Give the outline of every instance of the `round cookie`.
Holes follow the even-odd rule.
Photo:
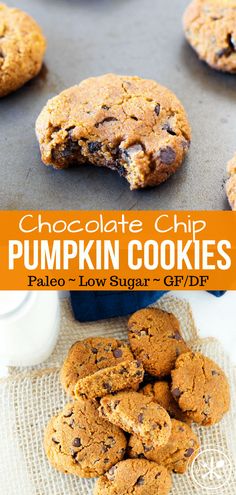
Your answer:
[[[188,41],[193,48],[197,53],[200,59],[204,61],[210,66],[218,70],[232,73],[236,73],[236,0],[193,0],[186,9],[183,21],[185,34]]]
[[[150,461],[137,459],[128,459],[118,463],[118,464],[110,469],[106,474],[99,478],[95,486],[94,495],[163,495],[168,495],[171,488],[171,478],[166,468]]]
[[[171,420],[172,426],[171,435],[168,442],[165,446],[151,449],[145,446],[137,436],[133,435],[130,438],[128,448],[129,457],[134,458],[146,458],[166,467],[169,471],[173,471],[177,473],[185,473],[189,465],[195,458],[200,447],[200,445],[197,437],[191,429],[190,426],[178,420],[173,419]]]
[[[172,394],[179,406],[187,415],[191,419],[195,422],[207,427],[220,421],[224,414],[228,411],[230,404],[230,394],[228,381],[223,371],[214,361],[199,353],[190,352],[180,356],[176,362],[175,368],[172,372]]]
[[[61,382],[64,389],[72,396],[74,396],[74,388],[79,379],[82,379],[100,370],[111,366],[115,366],[124,361],[130,361],[134,359],[131,351],[125,343],[113,338],[93,337],[75,343],[69,351],[61,370]]]
[[[168,413],[170,417],[184,422],[191,423],[190,419],[179,407],[177,403],[172,396],[169,383],[165,381],[157,381],[146,385],[139,391],[142,393],[152,398],[152,400],[160,404]]]
[[[72,165],[89,162],[94,165],[107,167],[116,171],[128,181],[131,189],[138,189],[150,186],[155,186],[163,182],[179,168],[189,148],[191,136],[191,132],[185,110],[175,95],[168,89],[151,80],[147,80],[132,76],[123,76],[112,74],[107,74],[102,76],[88,79],[83,81],[78,85],[70,88],[48,101],[38,118],[36,124],[36,133],[39,143],[43,162],[56,168],[61,169]]]
[[[180,333],[179,323],[174,315],[155,308],[146,308],[138,311],[131,316],[128,322],[129,334],[129,340],[131,348],[136,358],[140,360],[143,364],[145,371],[152,375],[160,377],[169,375],[174,366],[177,357],[184,352],[190,351]]]
[[[101,399],[101,405],[99,409],[100,415],[129,433],[138,435],[147,446],[161,446],[166,444],[171,434],[171,421],[167,412],[158,404],[153,402],[151,398],[137,392],[131,391],[118,392],[116,395],[109,395]]]
[[[44,443],[45,447],[45,451],[49,461],[53,467],[62,472],[88,478],[99,476],[107,471],[115,464],[123,458],[126,448],[126,439],[124,433],[118,428],[107,421],[99,417],[98,410],[98,404],[94,401],[85,401],[80,399],[73,404],[67,404],[63,410],[56,416],[51,419],[45,431]]]
[[[112,393],[114,393],[126,389],[132,389],[137,390],[144,377],[144,370],[140,361],[125,361],[117,365],[100,370],[93,374],[79,380],[78,381],[75,387],[74,393],[76,398],[80,396],[92,399],[100,398]]]
[[[230,206],[233,211],[236,211],[236,153],[235,156],[228,162],[227,166],[227,170],[229,177],[226,183],[226,192]]]
[[[36,76],[41,69],[46,48],[46,41],[39,26],[29,15],[17,8],[10,8],[3,4],[0,4],[0,98],[16,90],[22,86],[28,81]]]

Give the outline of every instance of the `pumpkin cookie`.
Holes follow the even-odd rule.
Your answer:
[[[46,48],[46,41],[39,26],[29,15],[17,8],[10,8],[3,4],[0,4],[0,98],[16,90],[22,86],[28,81],[36,76],[41,69]]]
[[[229,177],[226,184],[226,192],[230,206],[233,211],[236,211],[236,153],[235,156],[229,161],[227,166],[227,170]]]
[[[158,464],[146,460],[134,459],[128,459],[118,463],[117,465],[113,467],[104,475],[100,477],[95,486],[94,495],[145,495],[168,495],[171,487],[171,477],[165,467],[157,465]]]
[[[185,412],[187,416],[195,422],[207,427],[220,421],[229,408],[230,404],[230,398],[229,385],[226,377],[222,369],[214,361],[199,353],[188,352],[182,355],[176,360],[175,368],[172,372],[172,394],[174,398],[178,403],[179,407]]]
[[[113,338],[94,337],[77,342],[72,346],[62,367],[61,374],[61,382],[64,388],[70,395],[74,396],[74,389],[77,382],[82,379],[102,369],[119,364],[124,361],[130,361],[134,359],[131,351],[125,343]]]
[[[100,416],[107,419],[112,423],[120,427],[127,432],[138,435],[146,445],[156,446],[157,447],[166,444],[170,436],[171,430],[171,421],[167,412],[158,404],[153,402],[151,398],[137,392],[131,391],[124,391],[114,395],[109,395],[101,399],[101,405],[99,409]]]
[[[82,396],[90,399],[103,397],[108,394],[120,391],[126,389],[132,389],[137,390],[144,377],[144,370],[140,361],[126,361],[115,366],[106,368],[99,371],[78,381],[75,387],[75,398]]]
[[[184,422],[191,423],[191,421],[188,417],[179,407],[177,403],[172,396],[169,383],[165,381],[157,381],[146,385],[139,391],[142,393],[152,398],[152,400],[160,404],[168,413],[170,417]]]
[[[36,132],[40,147],[43,162],[58,169],[89,162],[94,165],[106,167],[115,170],[129,182],[131,189],[139,189],[148,186],[155,186],[163,182],[179,168],[189,148],[191,133],[185,110],[177,98],[171,91],[154,81],[142,79],[138,77],[108,74],[85,80],[78,85],[70,88],[50,100],[42,111],[36,122]]]
[[[138,311],[131,316],[128,323],[129,333],[129,340],[131,348],[136,358],[142,361],[145,371],[152,375],[161,377],[162,376],[169,375],[174,366],[177,357],[184,352],[190,351],[181,335],[178,321],[174,315],[155,308],[146,308]]]
[[[200,58],[212,67],[218,70],[232,73],[236,73],[236,0],[193,0],[187,8],[184,17],[184,28],[187,39]]]
[[[198,439],[194,433],[188,425],[178,420],[172,419],[171,422],[172,426],[171,435],[166,445],[158,448],[151,448],[146,446],[136,435],[132,435],[130,439],[128,449],[129,457],[134,458],[146,458],[151,461],[157,462],[159,464],[164,466],[169,470],[178,473],[183,473],[187,471],[188,466],[194,459],[200,446]]]
[[[80,399],[73,404],[67,404],[63,410],[56,416],[51,419],[45,431],[45,451],[49,461],[53,467],[62,472],[88,478],[99,476],[107,471],[115,464],[123,458],[126,448],[126,439],[124,433],[118,428],[107,421],[99,417],[98,410],[98,404],[94,401],[85,401]]]

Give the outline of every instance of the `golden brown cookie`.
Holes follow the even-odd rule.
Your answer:
[[[36,76],[41,69],[46,48],[46,41],[38,24],[27,14],[19,9],[14,8],[10,8],[3,4],[0,4],[0,98],[16,90],[22,86],[28,81]]]
[[[207,64],[216,69],[222,71],[236,73],[236,0],[193,0],[187,8],[184,17],[184,28],[187,39],[193,48],[197,53],[200,59],[204,60]]]
[[[93,374],[79,380],[78,381],[75,387],[75,398],[80,396],[91,399],[104,397],[108,394],[114,393],[126,389],[132,389],[137,390],[144,377],[144,371],[141,361],[125,361],[115,366],[102,369]]]
[[[191,423],[190,419],[179,407],[177,403],[172,396],[169,383],[165,381],[155,381],[157,382],[150,383],[144,386],[140,391],[142,393],[152,398],[152,400],[160,404],[168,413],[170,417],[184,422]]]
[[[155,186],[163,182],[179,168],[189,148],[191,133],[185,110],[177,98],[171,91],[155,82],[131,76],[121,76],[113,74],[107,74],[102,76],[85,80],[78,85],[68,89],[49,101],[41,113],[36,123],[36,132],[40,146],[43,163],[59,169],[86,162],[99,166],[104,166],[115,170],[129,182],[131,189],[137,189],[149,186]]]
[[[145,370],[150,374],[158,377],[169,375],[174,366],[177,357],[184,352],[190,351],[181,335],[178,321],[174,315],[155,308],[146,308],[138,311],[131,316],[128,323],[129,333],[129,340],[131,348],[136,358],[142,361]]]
[[[146,460],[134,459],[128,459],[118,463],[118,464],[110,469],[104,476],[100,477],[95,486],[94,495],[168,495],[171,487],[171,477],[165,467],[157,465],[158,464]]]
[[[171,421],[167,412],[158,404],[153,402],[151,398],[134,391],[124,391],[114,395],[109,395],[101,399],[101,405],[99,409],[100,415],[108,420],[112,423],[120,427],[125,431],[137,435],[149,446],[161,446],[166,444],[171,434]]]
[[[131,351],[125,343],[113,338],[93,337],[75,343],[69,351],[61,370],[61,382],[65,390],[72,396],[74,396],[74,388],[78,380],[82,379],[102,369],[119,364],[124,361],[132,360],[134,359]]]
[[[228,179],[226,185],[226,192],[230,206],[233,211],[236,211],[236,153],[235,156],[228,162],[227,166],[227,170],[229,178]]]
[[[56,416],[51,419],[45,431],[45,451],[49,461],[53,467],[62,472],[88,478],[98,476],[104,473],[120,460],[122,460],[126,449],[126,439],[124,433],[118,428],[99,416],[98,411],[98,406],[96,401],[87,401],[80,399],[73,404],[67,404],[63,410]]]
[[[172,394],[174,398],[178,403],[179,407],[195,422],[207,426],[213,425],[221,420],[224,414],[228,411],[230,404],[230,394],[228,381],[223,371],[214,361],[199,353],[188,352],[182,355],[176,360],[175,368],[172,372]]]
[[[172,419],[171,422],[172,426],[171,435],[166,445],[158,448],[151,448],[146,446],[136,435],[132,435],[129,440],[128,451],[129,457],[134,458],[146,458],[166,467],[169,471],[173,471],[177,473],[185,473],[189,465],[195,458],[200,447],[200,445],[197,437],[190,427],[190,426],[178,420]]]

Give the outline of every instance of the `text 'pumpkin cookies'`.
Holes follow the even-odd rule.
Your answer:
[[[0,98],[16,90],[22,86],[37,75],[41,69],[46,48],[46,41],[38,24],[26,13],[16,8],[8,8],[5,4],[0,4]]]
[[[85,80],[78,85],[70,88],[48,101],[37,120],[36,125],[36,132],[40,147],[43,162],[47,165],[51,165],[55,168],[60,169],[86,162],[115,170],[129,182],[131,189],[138,189],[150,186],[155,186],[163,182],[179,168],[189,148],[191,133],[185,110],[177,98],[171,91],[154,81],[146,80],[136,77],[109,74]]]

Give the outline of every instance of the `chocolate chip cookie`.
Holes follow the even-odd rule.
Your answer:
[[[168,413],[170,417],[184,422],[191,423],[190,419],[179,407],[177,403],[172,396],[169,383],[165,381],[155,381],[157,382],[150,383],[144,386],[140,391],[142,393],[152,398],[152,400],[160,404]]]
[[[58,169],[89,162],[94,165],[105,167],[115,170],[129,182],[131,189],[138,189],[157,185],[163,182],[179,168],[189,148],[191,133],[185,110],[177,98],[171,91],[154,81],[142,79],[137,77],[108,74],[102,76],[88,79],[83,81],[77,86],[71,87],[49,101],[38,118],[36,124],[36,132],[40,147],[43,162]]]
[[[108,394],[117,392],[126,389],[132,389],[137,390],[144,377],[144,370],[141,361],[125,361],[115,366],[102,369],[91,375],[81,379],[77,383],[75,387],[75,398],[82,396],[90,399],[103,397]]]
[[[233,211],[236,211],[236,153],[235,156],[229,161],[227,166],[227,170],[229,177],[226,184],[226,192],[230,206]]]
[[[73,404],[67,404],[61,413],[50,420],[45,432],[45,451],[50,463],[58,470],[62,472],[88,478],[95,477],[104,473],[120,460],[122,460],[126,449],[126,439],[124,433],[118,428],[99,416],[98,411],[98,406],[96,401],[87,401],[80,399]]]
[[[184,28],[187,39],[200,58],[212,67],[218,70],[232,73],[236,73],[236,0],[193,0],[187,8],[184,17]]]
[[[46,48],[46,41],[39,26],[29,15],[17,8],[10,8],[3,4],[0,4],[0,97],[5,96],[21,87],[28,81],[36,76],[41,69]]]
[[[101,399],[101,405],[99,409],[100,415],[108,420],[112,423],[120,427],[127,432],[138,435],[146,445],[159,447],[167,443],[171,433],[171,421],[167,412],[158,404],[153,402],[151,398],[137,392],[131,391],[124,391],[114,395],[109,395]]]
[[[129,457],[134,458],[146,458],[151,461],[157,462],[159,464],[165,466],[168,470],[183,474],[187,469],[189,465],[195,458],[200,447],[200,445],[197,437],[190,427],[190,426],[178,420],[172,419],[171,422],[172,426],[171,435],[166,445],[158,448],[147,447],[136,435],[132,435],[129,440],[128,451]]]
[[[210,359],[199,353],[188,352],[182,355],[176,360],[175,368],[172,372],[172,394],[179,406],[186,414],[190,418],[195,422],[207,427],[220,421],[229,408],[230,404],[230,398],[229,385],[226,377],[222,369],[214,362]]]
[[[168,495],[171,487],[171,477],[165,467],[157,465],[158,464],[146,460],[134,459],[128,459],[118,463],[117,465],[113,467],[103,476],[96,483],[94,491],[94,495],[116,495],[120,494],[125,495]]]
[[[146,308],[138,311],[131,316],[128,323],[129,333],[129,340],[131,348],[136,358],[142,361],[145,371],[152,375],[161,377],[162,376],[169,375],[174,366],[177,357],[184,352],[190,351],[188,347],[184,341],[181,335],[178,321],[174,315],[156,308]]]
[[[95,373],[100,370],[108,367],[115,366],[124,361],[130,361],[134,359],[131,351],[125,343],[113,338],[92,337],[75,343],[69,351],[61,370],[61,382],[65,390],[72,396],[74,396],[74,389],[77,382],[85,377]]]

